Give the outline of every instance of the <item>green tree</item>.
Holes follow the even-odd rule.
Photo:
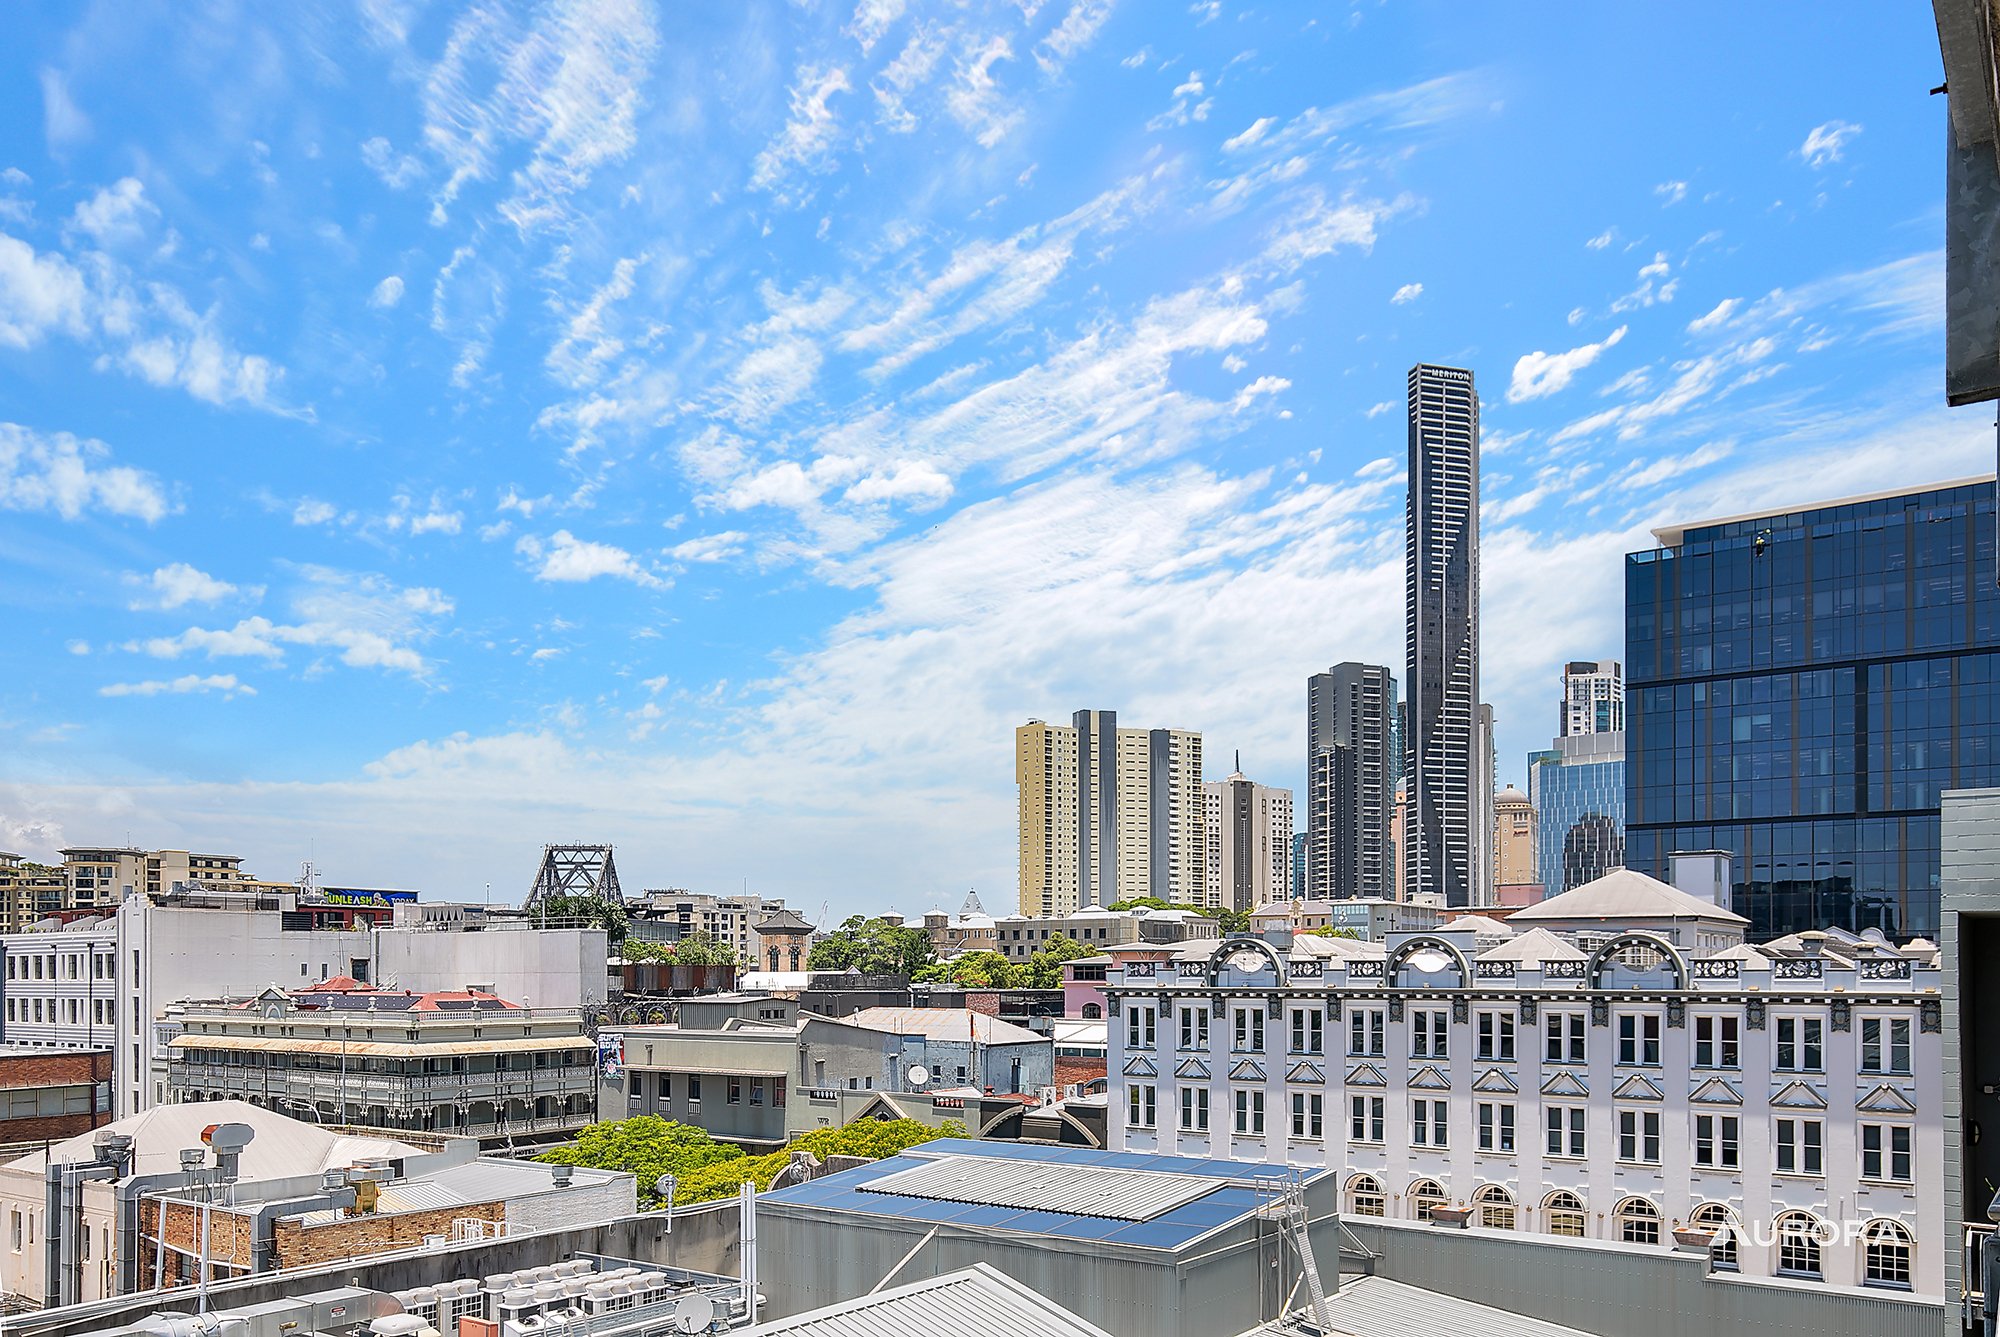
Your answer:
[[[1036,988],[1059,988],[1063,983],[1061,966],[1064,962],[1094,955],[1099,950],[1064,935],[1060,935],[1032,954],[1020,971],[1021,987]]]
[[[814,945],[807,964],[813,970],[857,970],[865,974],[887,974],[913,977],[935,959],[928,935],[920,928],[892,925],[883,919],[852,916]]]
[[[708,1201],[734,1196],[743,1182],[752,1182],[760,1193],[768,1189],[774,1178],[789,1162],[792,1151],[806,1150],[822,1161],[836,1155],[882,1159],[935,1139],[966,1136],[963,1125],[953,1120],[935,1128],[911,1119],[885,1120],[863,1119],[839,1128],[813,1130],[792,1141],[785,1149],[768,1155],[721,1161],[694,1171],[676,1186],[676,1205]]]
[[[991,951],[976,951],[959,955],[947,961],[935,961],[911,976],[912,982],[953,984],[973,988],[1019,988],[1023,969],[1010,962],[1000,953]]]
[[[1352,928],[1325,926],[1302,931],[1305,936],[1315,936],[1356,940],[1361,940],[1361,935]]]
[[[1161,910],[1174,908],[1191,909],[1196,907],[1184,906],[1176,906],[1163,899],[1152,896],[1142,896],[1120,900],[1109,906],[1110,910],[1115,912],[1138,908]]]
[[[580,920],[606,929],[609,940],[613,945],[620,944],[629,934],[629,917],[622,903],[597,895],[559,893],[544,898],[535,913],[549,920]]]
[[[743,966],[749,963],[746,956],[731,945],[723,942],[702,930],[697,930],[673,943],[667,944],[664,959],[683,965],[730,965]]]
[[[654,1187],[661,1176],[671,1174],[682,1181],[704,1168],[745,1158],[741,1148],[714,1140],[701,1128],[649,1115],[592,1125],[580,1131],[572,1142],[535,1156],[539,1162],[632,1172],[636,1176],[640,1207],[651,1208],[661,1205]]]

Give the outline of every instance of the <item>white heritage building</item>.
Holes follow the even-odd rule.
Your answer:
[[[1188,948],[1174,961],[1113,965],[1104,988],[1114,1010],[1108,1048],[1112,1148],[1342,1169],[1342,1212],[1672,1248],[1727,1222],[1710,1262],[1743,1275],[1942,1294],[1947,1237],[1943,1220],[1940,1003],[1937,949],[1833,932],[1788,939],[1701,952],[1692,929],[1712,944],[1722,910],[1638,873],[1620,870],[1545,904],[1568,934],[1474,917],[1431,931],[1392,934],[1384,944],[1302,935],[1281,949],[1249,936]],[[1650,924],[1640,930],[1591,911],[1615,906]]]

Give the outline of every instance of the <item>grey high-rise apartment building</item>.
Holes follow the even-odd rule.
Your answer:
[[[1458,908],[1487,902],[1490,879],[1491,770],[1480,709],[1479,405],[1471,371],[1420,363],[1408,375],[1408,499],[1406,511],[1406,705],[1408,806],[1402,876],[1405,897]]]
[[[1395,788],[1403,767],[1397,746],[1397,681],[1388,667],[1349,661],[1308,677],[1308,778],[1306,895],[1313,899],[1360,897],[1395,899],[1397,856],[1391,836]]]
[[[1618,660],[1601,661],[1573,661],[1566,664],[1563,673],[1563,696],[1559,711],[1558,737],[1597,733],[1622,732],[1625,726],[1625,690],[1622,666]]]

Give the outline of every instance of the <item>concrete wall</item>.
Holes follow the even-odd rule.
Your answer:
[[[1811,1282],[1745,1280],[1725,1274],[1708,1275],[1705,1257],[1606,1242],[1537,1240],[1532,1236],[1349,1217],[1346,1226],[1381,1258],[1363,1267],[1374,1274],[1607,1337],[1682,1337],[1694,1333],[1758,1337],[1811,1334],[1815,1337],[1937,1337],[1945,1305],[1896,1293],[1831,1287]]]
[[[1991,978],[1995,956],[2000,953],[2000,789],[1953,791],[1941,796],[1942,1095],[1944,1223],[1955,1236],[1945,1256],[1945,1292],[1956,1298],[1965,1279],[1957,1236],[1966,1220],[1984,1221],[1991,1184],[2000,1183],[2000,1100],[1989,1094],[2000,1082],[2000,1027],[1991,1020],[2000,1003],[2000,983]],[[1984,1135],[1970,1146],[1964,1133],[1968,1126],[1978,1126]],[[1947,1331],[1957,1333],[1957,1315],[1954,1311]]]
[[[508,1000],[535,1007],[576,1008],[603,1002],[608,991],[607,936],[601,928],[535,930],[489,929],[476,932],[441,932],[418,929],[384,929],[375,933],[377,980],[417,990],[457,989],[478,982]]]

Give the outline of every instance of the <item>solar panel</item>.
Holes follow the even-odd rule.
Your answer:
[[[943,1156],[857,1186],[859,1192],[1060,1213],[1125,1221],[1145,1221],[1217,1190],[1213,1178],[1165,1172],[973,1156]]]

